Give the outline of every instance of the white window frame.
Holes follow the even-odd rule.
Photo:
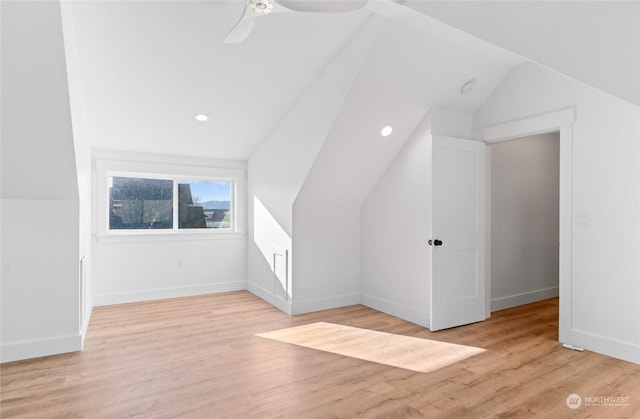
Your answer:
[[[246,193],[245,170],[240,168],[223,168],[141,162],[102,160],[96,160],[95,167],[96,172],[94,201],[95,205],[94,227],[98,242],[143,241],[174,240],[231,239],[243,237],[245,232],[245,199]],[[109,177],[127,177],[148,179],[173,180],[173,229],[109,229]],[[232,192],[230,209],[232,225],[229,229],[196,228],[178,229],[178,184],[180,180],[224,181],[232,183]]]

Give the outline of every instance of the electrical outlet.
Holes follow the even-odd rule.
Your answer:
[[[576,214],[575,215],[575,220],[576,226],[581,227],[590,227],[591,223],[591,214],[589,213],[578,213]]]
[[[177,260],[177,264],[178,268],[182,268],[183,266],[183,258],[178,258]]]

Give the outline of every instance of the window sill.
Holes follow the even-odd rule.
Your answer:
[[[222,232],[200,231],[150,231],[144,230],[139,232],[135,231],[131,231],[110,233],[105,233],[96,235],[96,239],[98,243],[120,243],[143,242],[161,242],[184,241],[219,240],[232,240],[243,239],[246,233],[236,232]]]

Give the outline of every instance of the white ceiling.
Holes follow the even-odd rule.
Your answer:
[[[72,12],[83,98],[92,146],[102,148],[244,160],[250,156],[330,61],[365,22],[372,9],[388,17],[386,28],[380,35],[359,77],[357,95],[348,102],[358,110],[342,110],[354,115],[354,122],[348,129],[350,136],[369,118],[378,130],[378,120],[394,121],[400,134],[408,136],[420,116],[433,105],[470,113],[479,107],[511,68],[524,60],[464,34],[417,12],[390,2],[376,1],[366,9],[340,14],[282,13],[258,17],[250,38],[240,44],[224,44],[222,39],[243,13],[243,0],[223,1],[73,1]],[[478,80],[476,91],[467,97],[459,93],[460,86],[471,77]],[[211,120],[205,123],[196,122],[192,116],[201,112],[210,115]]]
[[[82,87],[91,140],[94,147],[235,159],[247,159],[285,112],[343,44],[364,22],[368,11],[343,14],[318,14],[286,13],[261,16],[249,38],[243,44],[229,45],[222,42],[226,34],[243,13],[243,0],[233,1],[179,1],[73,2],[72,13],[77,45]],[[203,125],[192,118],[199,112],[208,114],[212,119]]]
[[[604,1],[582,0],[559,1],[519,0],[503,1],[485,0],[404,0],[404,6],[416,10],[527,58],[527,59],[640,106],[640,0],[612,0]]]
[[[436,107],[470,117],[482,105],[513,67],[523,63],[521,59],[487,43],[468,36],[409,9],[403,8],[391,12],[371,51],[322,149],[305,181],[304,194],[319,202],[332,202],[344,205],[352,202],[360,205],[383,174],[429,109]],[[470,95],[460,93],[462,85],[471,78],[476,79],[476,87]],[[389,123],[395,127],[392,135],[387,138],[380,137],[380,128]]]

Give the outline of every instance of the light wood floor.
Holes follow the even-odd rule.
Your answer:
[[[352,417],[385,418],[432,417],[436,418],[533,417],[556,418],[573,417],[640,418],[640,366],[586,351],[581,353],[564,349],[557,342],[558,299],[553,299],[495,313],[491,319],[481,323],[433,333],[421,327],[359,305],[305,315],[290,317],[247,292],[229,293],[95,308],[92,316],[83,352],[2,364],[0,417],[47,418],[170,418],[348,418]],[[484,353],[429,373],[410,371],[262,338],[255,334],[320,321],[486,348]],[[629,396],[628,406],[584,405],[585,396]],[[573,393],[583,396],[583,404],[577,411],[567,408],[566,397]]]

